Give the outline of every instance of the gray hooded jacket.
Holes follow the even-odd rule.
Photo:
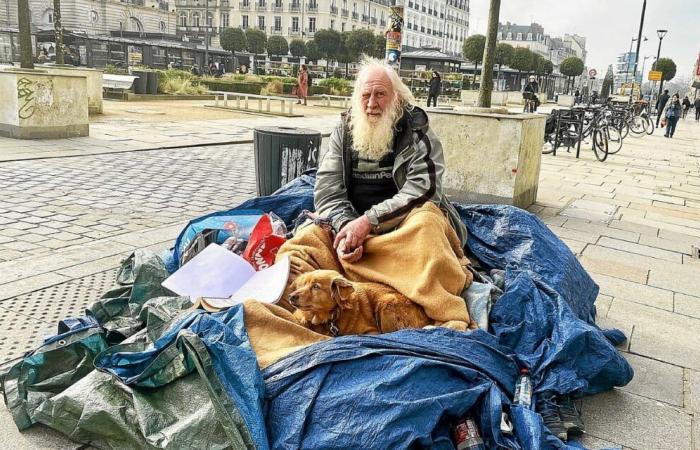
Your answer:
[[[441,143],[429,127],[427,114],[420,108],[413,106],[405,110],[399,132],[395,137],[395,148],[400,149],[396,156],[392,172],[394,182],[398,189],[398,194],[374,206],[365,213],[373,227],[375,233],[387,232],[398,226],[411,210],[422,205],[427,201],[432,201],[446,213],[463,246],[467,238],[467,231],[458,214],[442,190],[442,177],[445,166]],[[348,198],[348,188],[350,181],[351,161],[351,150],[348,143],[350,134],[346,116],[334,130],[330,139],[329,148],[318,169],[314,195],[315,210],[320,216],[331,219],[334,229],[339,230],[348,222],[360,216]]]

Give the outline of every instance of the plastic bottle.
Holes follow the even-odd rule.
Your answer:
[[[460,420],[453,429],[453,436],[455,448],[458,450],[486,450],[478,428],[475,421],[472,417],[467,417]]]
[[[529,370],[526,368],[522,368],[515,387],[514,402],[516,404],[527,408],[531,408],[532,392],[532,385],[531,380],[529,374]]]

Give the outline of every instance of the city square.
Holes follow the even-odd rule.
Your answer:
[[[566,448],[547,440],[548,447],[519,441],[520,448],[700,449],[700,177],[700,125],[692,108],[669,129],[663,105],[654,111],[662,87],[696,100],[700,86],[700,59],[693,53],[684,62],[672,62],[674,75],[667,79],[663,63],[648,72],[651,63],[667,59],[662,47],[675,30],[639,28],[609,66],[593,68],[591,38],[577,28],[557,36],[544,31],[550,24],[515,25],[501,12],[476,57],[469,59],[470,20],[486,22],[488,8],[464,2],[406,2],[400,77],[425,113],[445,152],[444,189],[452,201],[471,205],[508,204],[506,215],[522,206],[569,250],[599,290],[595,303],[595,323],[602,329],[618,329],[625,340],[608,338],[635,374],[628,383],[590,395],[574,395],[575,408],[586,428],[582,436],[570,437]],[[92,305],[113,288],[126,258],[141,249],[165,256],[193,219],[253,202],[261,195],[258,130],[283,126],[321,134],[315,168],[334,147],[333,135],[351,101],[360,61],[297,56],[290,50],[293,38],[310,41],[325,28],[351,34],[357,28],[379,33],[391,22],[392,6],[379,1],[350,6],[345,2],[314,3],[248,2],[228,6],[228,2],[196,3],[114,4],[115,10],[129,9],[115,27],[108,12],[79,18],[80,0],[63,4],[64,26],[74,27],[64,42],[77,61],[75,70],[100,73],[99,114],[88,86],[80,95],[81,116],[74,126],[53,115],[56,125],[21,118],[27,107],[26,85],[16,84],[4,91],[19,95],[19,122],[1,122],[0,150],[0,374],[21,363],[34,349],[49,346],[61,320],[92,314]],[[154,448],[178,448],[178,444],[136,429],[134,441],[111,440],[108,430],[77,432],[73,440],[41,423],[19,432],[16,404],[1,409],[0,422],[7,448],[139,448],[143,438]],[[256,58],[257,51],[224,50],[225,28],[249,25],[290,40],[289,55]],[[202,88],[187,94],[165,93],[161,81],[157,93],[136,93],[139,74],[154,70],[167,79],[180,68],[194,76],[187,81]],[[73,92],[59,77],[84,80],[85,76],[53,73],[49,62],[27,69],[0,65],[0,76],[54,77],[52,93]],[[541,68],[518,69],[516,61],[498,62],[498,43],[530,51],[543,61]],[[0,23],[0,63],[16,63],[18,30]],[[36,54],[52,40],[54,18],[48,8],[39,15],[44,24],[32,32]],[[431,95],[423,75],[438,67],[443,76],[436,107],[424,107]],[[308,99],[295,84],[303,57],[310,75]],[[528,80],[539,82],[538,103],[529,114]],[[640,45],[653,39],[660,55],[642,56]],[[81,20],[93,21],[92,31],[76,33]],[[157,32],[179,38],[179,45],[170,47]],[[245,64],[257,75],[234,78]],[[196,76],[190,67],[211,71],[211,78]],[[244,446],[229,440],[229,448],[259,448],[262,444]],[[572,57],[583,63],[567,76]],[[638,21],[642,2],[635,2],[634,21]],[[626,128],[616,125],[616,114],[623,114]],[[653,128],[657,116],[663,116],[665,127]],[[490,64],[495,68],[487,78],[482,69]],[[39,8],[31,7],[34,27]],[[102,433],[105,440],[84,438]]]

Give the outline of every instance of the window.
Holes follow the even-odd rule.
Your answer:
[[[54,18],[53,9],[49,9],[45,10],[43,15],[43,19],[46,24],[53,24]]]
[[[314,17],[310,17],[309,20],[309,32],[314,33],[316,30],[316,18]]]
[[[341,23],[341,32],[345,32],[346,28],[346,23],[342,22],[344,23]]]
[[[99,15],[97,11],[93,10],[91,10],[89,14],[90,23],[95,24],[99,21]]]
[[[265,16],[258,16],[258,27],[259,29],[264,30],[265,28]]]
[[[353,13],[357,13],[357,3],[353,3]]]
[[[297,17],[293,17],[292,20],[292,29],[294,32],[298,32],[299,30],[299,18]]]
[[[212,13],[208,13],[207,17],[206,26],[208,27],[212,27],[213,25],[213,15]]]
[[[198,12],[196,12],[192,14],[191,25],[194,27],[199,27],[200,25],[200,17]]]
[[[221,16],[221,27],[225,28],[229,27],[229,14],[227,13],[222,13]]]
[[[522,39],[522,33],[517,33],[517,35],[516,40],[521,41]]]
[[[528,33],[527,35],[527,39],[528,41],[532,41],[533,40],[533,36],[532,33]]]
[[[335,30],[335,20],[333,19],[331,19],[330,24],[330,28],[331,30]]]
[[[502,40],[502,32],[498,32],[497,35],[497,40]]]
[[[275,7],[278,8],[282,8],[282,0],[276,0],[275,3]]]
[[[183,12],[183,13],[180,14],[179,19],[179,23],[181,27],[186,27],[187,25],[187,14]]]
[[[509,32],[508,31],[506,39],[508,40],[512,40],[512,34],[513,33]]]
[[[281,29],[281,16],[275,16],[274,19],[274,28],[276,31],[280,31]]]
[[[241,28],[244,29],[244,30],[249,28],[249,17],[246,15],[242,15],[242,17]]]
[[[159,24],[159,29],[161,33],[164,33],[166,30],[166,23],[164,21],[160,21]]]

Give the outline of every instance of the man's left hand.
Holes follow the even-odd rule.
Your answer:
[[[337,249],[340,243],[344,238],[345,242],[345,252],[350,253],[359,247],[363,245],[364,241],[370,233],[372,227],[367,216],[363,215],[345,225],[336,236],[333,247]]]

